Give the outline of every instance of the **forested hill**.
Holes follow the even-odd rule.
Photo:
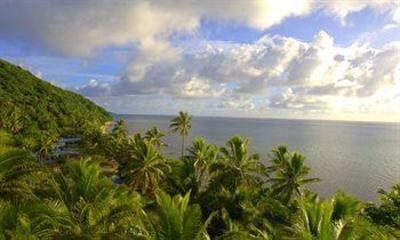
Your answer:
[[[30,72],[8,62],[0,59],[0,129],[8,132],[15,136],[28,137],[33,140],[38,137],[34,135],[51,133],[57,135],[61,135],[74,134],[76,131],[87,123],[97,123],[101,124],[112,119],[111,115],[104,109],[98,106],[89,100],[75,93],[54,86],[49,83],[38,78],[32,74]]]

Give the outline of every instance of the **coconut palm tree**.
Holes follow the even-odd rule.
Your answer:
[[[41,137],[39,145],[39,150],[38,152],[39,158],[42,162],[46,158],[54,146],[55,142],[57,141],[57,137],[55,134],[48,132]]]
[[[98,125],[97,123],[89,123],[85,122],[84,126],[82,126],[82,137],[81,142],[88,148],[94,149],[99,146],[101,148],[104,146],[101,146],[104,139],[107,136]]]
[[[215,220],[211,226],[216,235],[224,234],[220,231],[226,229],[226,221],[221,220],[221,212],[225,208],[234,219],[239,219],[243,212],[242,205],[241,206],[243,193],[240,189],[247,188],[256,189],[262,182],[259,177],[265,170],[263,165],[258,161],[259,157],[257,154],[250,154],[248,148],[249,140],[238,136],[234,136],[226,143],[226,147],[221,148],[220,151],[223,155],[218,156],[218,160],[210,164],[209,170],[211,174],[211,179],[206,191],[200,196],[198,201],[201,204],[203,212],[208,213],[215,211],[219,213]]]
[[[116,139],[119,141],[120,140],[126,139],[128,136],[128,130],[124,119],[122,118],[117,121],[116,122],[111,132],[111,135]]]
[[[294,226],[296,239],[319,239],[323,240],[334,239],[334,226],[332,220],[333,211],[334,207],[334,203],[331,199],[324,201],[320,201],[317,196],[308,197],[301,200],[299,206],[300,210],[297,218],[297,222]]]
[[[221,214],[221,218],[226,226],[226,228],[221,235],[214,239],[221,240],[268,240],[275,239],[269,232],[259,228],[259,227],[254,224],[260,220],[260,222],[268,222],[261,217],[261,218],[254,222],[249,224],[244,220],[233,219],[230,213],[226,209],[222,209]],[[254,218],[259,217],[256,210],[253,208],[255,214]],[[246,209],[247,212],[250,209]]]
[[[207,141],[203,138],[196,138],[193,142],[191,147],[188,149],[189,155],[188,153],[188,158],[193,160],[194,162],[194,166],[202,172],[206,170],[210,164],[216,161],[218,154],[218,149],[215,145],[207,143]]]
[[[139,215],[141,214],[143,204],[139,195],[123,187],[114,185],[111,180],[101,175],[101,170],[98,164],[90,161],[90,159],[84,159],[84,160],[68,162],[62,172],[56,172],[49,193],[50,199],[59,204],[60,213],[62,217],[59,220],[60,224],[53,234],[54,239],[119,239],[122,237],[133,237],[140,234],[142,228]]]
[[[172,175],[173,185],[178,188],[180,193],[184,194],[190,190],[191,192],[191,200],[196,201],[199,195],[207,189],[210,179],[209,166],[216,161],[218,153],[218,148],[215,146],[206,142],[203,138],[198,138],[193,141],[192,146],[188,150],[188,155],[182,160],[184,161],[177,162],[176,166]]]
[[[121,176],[125,183],[144,194],[151,194],[158,189],[161,181],[166,177],[166,173],[170,171],[170,167],[166,161],[157,150],[154,149],[153,145],[148,142],[141,140],[137,140],[133,145],[132,153],[129,157],[123,169],[121,169]]]
[[[16,107],[14,107],[12,111],[8,113],[10,114],[6,120],[5,123],[5,128],[12,132],[14,134],[16,134],[20,132],[24,127],[24,119],[22,115],[22,113],[20,109]]]
[[[210,170],[216,174],[216,178],[213,179],[214,184],[221,184],[228,189],[233,192],[241,183],[245,183],[250,185],[257,181],[257,176],[265,173],[265,168],[259,161],[259,154],[251,154],[248,149],[249,141],[248,139],[244,139],[239,136],[234,136],[226,143],[226,147],[222,147],[220,151],[222,154],[221,158],[215,163],[210,166]]]
[[[184,112],[180,111],[177,117],[171,119],[170,126],[169,124],[170,129],[174,132],[178,132],[181,135],[182,139],[181,153],[182,159],[184,155],[185,143],[185,136],[187,136],[189,131],[192,126],[191,124],[192,118],[193,117],[186,112]]]
[[[363,206],[361,202],[342,193],[343,192],[338,192],[333,198],[321,201],[316,194],[309,194],[301,198],[299,202],[299,211],[293,228],[294,230],[294,235],[293,239],[307,239],[336,240],[359,239],[393,239],[385,229],[381,229],[375,226],[362,216]]]
[[[271,163],[269,167],[268,165],[268,171],[272,173],[273,172],[283,169],[286,167],[286,163],[289,161],[290,157],[290,153],[285,145],[281,145],[272,149],[271,152],[268,157],[269,157]]]
[[[177,240],[204,240],[209,239],[207,232],[207,227],[212,218],[212,214],[203,222],[200,206],[196,204],[190,205],[190,193],[188,193],[183,197],[179,195],[172,197],[161,191],[157,195],[157,202],[158,206],[155,217],[149,219],[152,227],[151,236],[151,240],[168,240],[172,239]]]
[[[304,164],[305,157],[298,152],[289,153],[285,147],[279,147],[273,150],[273,154],[271,160],[271,166],[269,169],[273,172],[274,176],[269,179],[272,184],[273,193],[277,194],[281,197],[284,202],[288,202],[292,199],[293,193],[297,196],[302,196],[302,189],[304,185],[320,181],[318,178],[307,178],[307,176],[310,172],[310,168]]]
[[[40,179],[39,174],[42,169],[42,167],[38,160],[29,152],[19,150],[15,150],[7,153],[0,157],[0,199],[8,200],[12,200],[14,202],[18,202],[23,200],[35,198],[34,194],[35,184],[39,182]]]
[[[157,127],[152,127],[152,128],[148,130],[145,134],[144,139],[146,140],[155,146],[156,146],[159,148],[160,148],[165,145],[165,142],[164,142],[160,139],[166,135],[164,132],[163,132]]]
[[[381,188],[378,192],[380,195],[381,202],[378,206],[374,204],[370,204],[366,209],[366,215],[370,218],[376,223],[383,226],[387,226],[393,230],[394,235],[398,238],[400,238],[400,184],[397,184],[391,187],[391,191],[386,191]]]
[[[52,235],[59,225],[59,214],[57,205],[43,201],[26,202],[20,203],[16,205],[9,202],[1,201],[0,199],[0,239],[52,239]]]

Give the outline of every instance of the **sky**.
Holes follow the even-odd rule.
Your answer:
[[[0,57],[27,69],[37,76],[60,87],[80,93],[112,112],[128,114],[175,114],[180,110],[188,111],[194,115],[211,116],[317,119],[367,121],[400,121],[400,0],[345,0],[331,1],[309,0],[91,0],[17,0],[0,0]]]

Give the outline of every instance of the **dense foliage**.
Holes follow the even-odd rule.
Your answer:
[[[183,157],[173,159],[163,156],[162,151],[164,145],[162,139],[166,134],[155,127],[145,133],[129,136],[124,121],[119,120],[108,134],[92,124],[83,133],[80,147],[82,155],[79,159],[70,159],[64,164],[49,165],[26,151],[9,151],[0,158],[0,239],[139,239],[162,240],[249,239],[302,239],[306,240],[357,239],[396,239],[399,235],[399,185],[394,186],[391,192],[380,191],[383,202],[379,205],[362,202],[340,191],[331,198],[322,199],[306,188],[309,184],[320,180],[308,177],[310,170],[302,153],[289,151],[286,146],[277,146],[266,157],[249,152],[249,140],[236,135],[228,140],[225,146],[218,147],[202,138],[195,139],[192,144],[184,149]],[[112,177],[105,169],[110,164],[115,166]],[[176,129],[176,117],[170,127]],[[189,124],[185,121],[179,124]]]
[[[77,94],[54,86],[36,77],[29,72],[19,67],[0,59],[0,128],[13,135],[16,144],[28,149],[37,149],[42,141],[48,141],[49,136],[54,136],[76,134],[87,122],[101,124],[112,119],[110,115],[102,108],[96,105],[87,99]]]

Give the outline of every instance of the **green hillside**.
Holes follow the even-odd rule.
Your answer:
[[[28,137],[32,145],[43,134],[63,135],[76,134],[88,123],[96,123],[101,124],[112,119],[111,115],[107,111],[80,95],[54,86],[49,83],[38,78],[26,70],[0,59],[0,129],[26,142]]]

